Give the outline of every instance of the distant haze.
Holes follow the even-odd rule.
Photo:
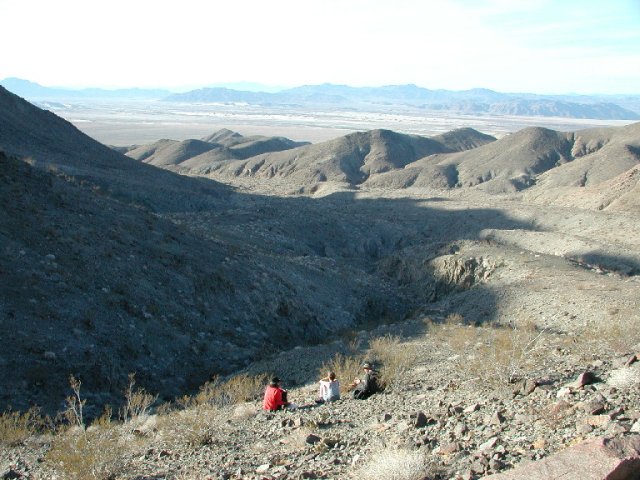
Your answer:
[[[278,87],[326,83],[368,86],[412,83],[427,88],[461,90],[480,87],[506,92],[640,94],[640,3],[636,0],[568,0],[562,2],[547,0],[509,2],[505,0],[437,0],[433,2],[366,0],[303,2],[293,0],[216,2],[190,0],[159,2],[114,0],[110,2],[0,0],[0,40],[4,46],[0,68],[0,78],[21,77],[49,86],[121,88],[130,87],[188,89],[213,85],[235,85],[243,81]]]

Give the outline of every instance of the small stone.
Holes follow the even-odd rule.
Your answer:
[[[485,452],[494,448],[497,443],[498,439],[497,437],[492,437],[483,443],[478,447],[478,451],[483,452]]]
[[[584,418],[584,423],[593,427],[606,428],[611,421],[610,415],[606,414],[600,415],[591,415]]]
[[[456,442],[449,442],[451,443],[447,443],[440,446],[435,453],[437,453],[441,455],[450,455],[459,451],[460,449],[460,444]]]
[[[428,417],[422,412],[418,412],[414,423],[414,427],[417,429],[426,427],[428,423]]]
[[[468,414],[475,412],[479,410],[480,406],[477,402],[466,407],[463,411],[463,413]]]
[[[612,422],[608,427],[606,430],[606,435],[611,437],[615,437],[619,435],[625,434],[628,430],[628,428],[621,424],[616,422]]]
[[[265,464],[258,466],[256,469],[256,473],[260,474],[262,473],[266,473],[269,469],[272,466],[269,464]]]
[[[573,388],[570,386],[566,386],[561,388],[560,388],[556,396],[557,398],[561,398],[569,396],[573,393]]]
[[[640,421],[636,421],[632,426],[630,429],[630,432],[636,433],[640,433]]]
[[[389,413],[385,413],[379,416],[379,423],[384,423],[389,421],[392,419],[392,415]]]
[[[314,445],[320,442],[321,440],[322,439],[318,436],[314,434],[310,434],[306,437],[305,442],[306,443],[312,445]]]
[[[546,439],[542,438],[539,438],[535,440],[532,445],[533,449],[539,450],[542,449],[546,448],[547,444],[547,443]]]
[[[576,388],[583,388],[584,386],[596,383],[598,379],[594,373],[590,371],[587,371],[580,374],[576,380],[570,385]]]
[[[492,425],[502,425],[506,420],[505,418],[500,411],[496,411],[492,416],[490,419],[489,423]]]
[[[626,360],[625,365],[627,367],[631,366],[633,363],[637,362],[638,359],[636,355],[632,355]]]
[[[578,423],[576,426],[576,432],[581,435],[585,435],[590,433],[593,431],[593,427],[590,425],[583,423]]]

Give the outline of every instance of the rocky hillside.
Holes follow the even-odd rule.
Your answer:
[[[305,145],[305,142],[295,142],[282,137],[267,137],[257,136],[245,137],[229,130],[223,129],[200,140],[191,139],[178,142],[171,140],[164,139],[149,145],[129,148],[126,154],[133,159],[156,166],[188,173],[200,173],[207,170],[214,163],[223,161],[240,160],[259,155],[268,152],[282,151]]]
[[[283,192],[319,192],[339,188],[362,188],[382,190],[408,189],[437,192],[445,190],[462,194],[474,190],[495,195],[523,193],[528,201],[602,209],[615,204],[618,209],[634,205],[637,200],[634,192],[633,171],[640,162],[640,122],[622,127],[592,129],[573,132],[560,132],[538,127],[524,129],[498,140],[471,129],[460,129],[430,138],[407,135],[381,130],[351,134],[331,141],[291,148],[286,141],[264,140],[273,145],[273,152],[251,156],[254,150],[249,148],[246,158],[234,150],[246,145],[247,141],[234,132],[224,131],[213,135],[233,139],[234,146],[191,140],[180,142],[164,140],[151,145],[136,148],[127,154],[131,157],[182,173],[205,176],[225,182],[241,182],[245,179],[266,180]]]
[[[214,178],[231,178],[239,176],[284,180],[291,186],[310,186],[325,182],[359,185],[376,175],[387,171],[401,169],[421,158],[429,155],[467,150],[492,142],[494,138],[471,129],[466,128],[431,138],[401,134],[386,130],[378,130],[351,134],[331,141],[247,157],[242,160],[234,161],[234,155],[226,150],[194,156],[189,159],[182,159],[173,169],[190,174],[204,174]],[[140,159],[145,157],[137,157],[137,152],[148,152],[154,146],[137,149],[127,154],[132,157]],[[243,144],[230,147],[237,150]]]

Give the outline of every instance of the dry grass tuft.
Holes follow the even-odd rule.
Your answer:
[[[419,452],[413,452],[405,450],[386,449],[371,457],[369,461],[355,472],[353,478],[365,480],[376,480],[380,479],[391,480],[422,480],[428,476],[428,463],[424,455]]]
[[[438,341],[447,345],[456,355],[459,369],[469,378],[481,381],[488,386],[495,387],[511,383],[526,376],[533,370],[543,354],[543,346],[547,337],[547,331],[538,329],[533,322],[524,322],[512,325],[497,325],[486,327],[477,327],[460,324],[452,324],[448,322],[440,325],[435,324],[431,326],[430,334]]]
[[[163,439],[172,446],[177,445],[187,445],[193,447],[200,447],[211,443],[214,433],[219,432],[221,428],[221,423],[228,418],[220,413],[219,408],[211,405],[200,405],[186,410],[174,411],[168,414],[158,418],[156,427],[158,431],[158,436]]]
[[[380,365],[378,381],[383,388],[393,387],[397,383],[402,382],[404,375],[414,362],[416,357],[415,347],[410,344],[402,343],[399,336],[386,335],[369,341],[370,355],[376,365]]]
[[[98,479],[103,480],[117,476],[125,468],[126,455],[130,455],[136,451],[134,442],[126,436],[121,435],[120,429],[112,427],[105,428],[93,427],[85,431],[80,428],[74,428],[56,436],[50,449],[45,456],[45,463],[63,478],[83,480],[88,479]]]
[[[268,375],[264,374],[253,376],[245,374],[240,374],[232,377],[225,381],[221,381],[218,377],[202,386],[198,394],[191,398],[186,397],[180,400],[181,404],[188,407],[190,406],[211,405],[220,407],[230,405],[234,405],[255,400],[261,397],[264,391],[264,387],[267,382]]]
[[[141,388],[135,388],[135,374],[130,372],[128,385],[124,392],[125,398],[125,403],[120,412],[120,416],[123,422],[126,423],[148,413],[151,407],[157,401],[157,395],[151,395]]]
[[[40,415],[38,408],[33,408],[24,413],[9,411],[0,414],[0,445],[11,446],[15,446],[20,444],[25,441],[28,437],[43,429],[46,421]]]

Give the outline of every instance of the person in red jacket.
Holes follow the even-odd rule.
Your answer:
[[[282,389],[280,386],[280,381],[278,377],[272,377],[270,384],[266,388],[264,396],[263,405],[263,410],[274,411],[285,408],[289,403],[287,400],[287,391]]]

